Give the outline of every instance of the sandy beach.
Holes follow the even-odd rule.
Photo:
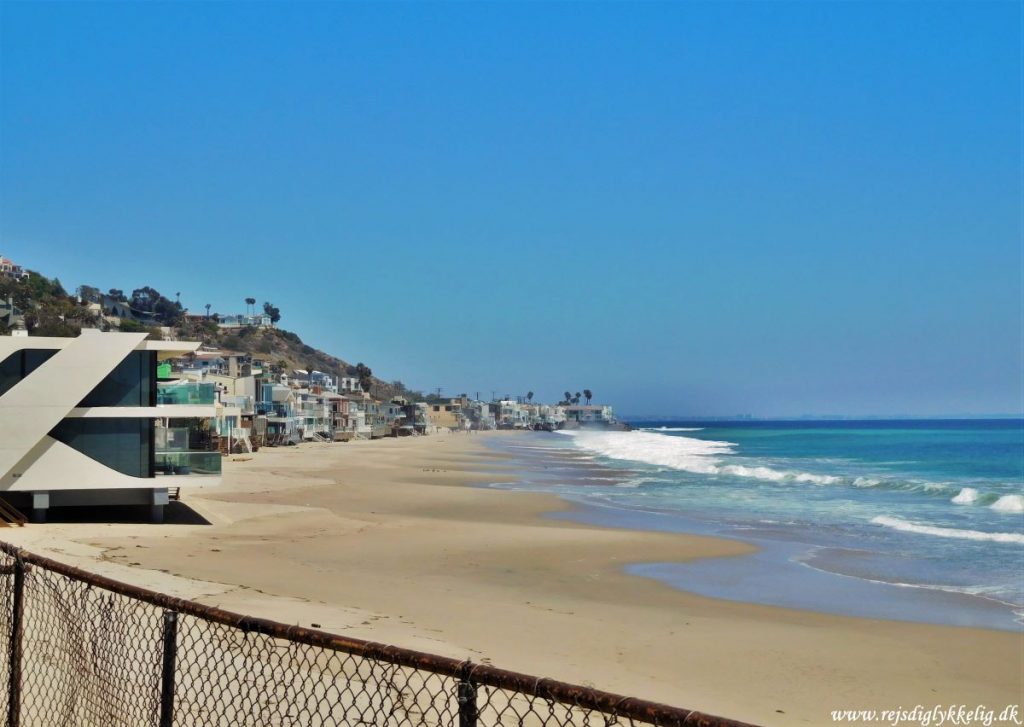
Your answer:
[[[448,435],[267,449],[226,460],[222,486],[185,491],[168,524],[59,522],[5,531],[4,540],[109,576],[241,612],[487,663],[767,725],[824,725],[833,709],[882,709],[983,704],[997,709],[1024,700],[1024,634],[860,619],[701,598],[622,571],[629,563],[744,556],[750,545],[716,538],[599,528],[544,517],[570,506],[555,497],[470,486],[515,477],[501,456],[483,445],[489,435]]]

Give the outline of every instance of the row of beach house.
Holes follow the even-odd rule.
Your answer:
[[[383,401],[363,390],[358,379],[308,370],[274,371],[249,354],[203,349],[198,342],[149,340],[145,333],[84,330],[77,338],[30,336],[22,329],[0,337],[0,499],[42,522],[51,507],[148,506],[152,521],[162,521],[165,506],[186,486],[218,484],[225,455],[254,452],[260,447],[398,436],[428,435],[435,432],[499,429],[547,430],[592,426],[617,426],[610,406],[550,405],[507,399],[487,402],[461,397],[412,402],[399,398]]]
[[[272,373],[264,362],[247,354],[201,349],[189,356],[164,364],[160,372],[160,389],[165,399],[215,404],[215,428],[223,451],[233,452],[267,446],[295,444],[304,441],[342,441],[428,434],[443,431],[510,429],[551,431],[568,427],[615,424],[611,406],[569,406],[538,404],[521,400],[478,401],[465,396],[414,402],[400,397],[382,401],[365,392],[357,378],[301,369]]]

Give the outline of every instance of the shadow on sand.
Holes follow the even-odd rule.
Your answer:
[[[46,512],[46,522],[53,524],[70,524],[79,523],[86,524],[103,523],[126,524],[150,524],[157,528],[163,525],[208,525],[212,524],[195,510],[180,501],[172,501],[164,507],[163,523],[152,523],[149,507],[140,505],[99,506],[89,507],[69,507],[57,506],[49,508]]]

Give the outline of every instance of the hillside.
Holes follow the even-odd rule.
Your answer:
[[[78,295],[70,295],[56,278],[52,280],[30,270],[24,279],[0,278],[0,304],[8,300],[21,315],[20,320],[31,336],[76,336],[85,327],[113,328],[125,331],[147,332],[151,338],[160,339],[167,330],[170,337],[180,340],[198,340],[209,346],[234,352],[247,353],[266,362],[271,371],[312,368],[337,376],[359,377],[374,397],[386,400],[399,395],[412,399],[422,399],[422,393],[407,389],[400,381],[384,381],[372,375],[372,370],[362,362],[354,364],[304,343],[297,334],[278,327],[225,329],[218,326],[216,314],[190,317],[178,301],[172,301],[150,287],[135,289],[129,296],[119,289],[112,289],[105,295],[93,286],[83,285],[78,288]],[[12,317],[0,319],[0,334],[7,334]],[[146,324],[114,313],[128,311]],[[279,310],[267,304],[275,319],[279,317]]]
[[[323,371],[336,376],[350,376],[364,380],[364,388],[369,382],[371,394],[382,399],[388,399],[398,396],[417,399],[422,398],[422,394],[408,389],[399,381],[384,381],[372,375],[372,370],[363,363],[353,364],[304,343],[297,334],[280,328],[258,328],[222,329],[213,321],[194,322],[186,319],[175,327],[175,337],[184,340],[198,340],[222,350],[247,353],[265,362],[272,370],[277,372],[295,369],[311,369]]]

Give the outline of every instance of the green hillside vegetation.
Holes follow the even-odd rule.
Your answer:
[[[353,364],[307,345],[297,334],[280,328],[253,328],[223,329],[218,326],[215,314],[199,318],[186,316],[186,311],[177,300],[172,300],[150,287],[143,287],[126,294],[121,289],[110,289],[106,295],[153,320],[154,325],[148,326],[133,320],[121,319],[118,329],[127,332],[144,332],[156,341],[163,337],[162,328],[169,328],[171,337],[178,340],[197,340],[223,351],[249,354],[265,363],[272,373],[289,372],[293,369],[314,369],[336,376],[356,377],[373,396],[385,400],[400,396],[413,400],[423,399],[421,392],[410,390],[399,381],[386,382],[374,376],[371,369],[363,363]],[[51,280],[34,271],[23,281],[0,277],[0,300],[10,300],[24,315],[25,326],[30,336],[78,336],[83,327],[104,327],[104,316],[91,310],[87,302],[80,303],[78,296],[69,295],[57,278]],[[103,294],[95,287],[82,285],[77,291],[83,301],[100,301]],[[280,319],[280,309],[266,302],[263,309],[275,323]],[[7,327],[0,322],[0,334],[8,333]]]

